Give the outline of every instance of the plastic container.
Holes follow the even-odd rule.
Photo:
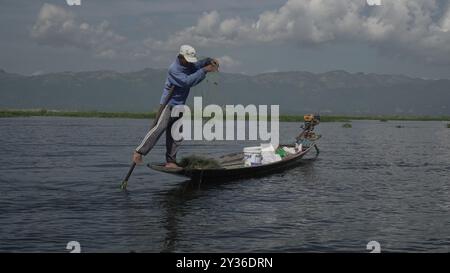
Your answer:
[[[277,154],[282,158],[283,158],[287,155],[286,151],[282,148],[278,148],[276,151],[276,155]]]
[[[285,150],[286,155],[291,154],[296,154],[297,152],[295,148],[287,147],[284,147],[282,148],[284,152]]]
[[[261,151],[262,152],[275,152],[275,147],[270,143],[262,143],[261,145],[260,143]]]
[[[259,146],[255,146],[257,147],[248,147],[244,148],[243,153],[244,151],[244,165],[247,166],[261,165],[262,156],[261,155],[261,147]]]
[[[281,160],[281,156],[275,153],[275,147],[270,143],[266,143],[268,144],[261,144],[261,145],[262,164],[267,164],[279,161]]]
[[[281,156],[273,152],[263,152],[262,155],[262,164],[268,164],[280,161],[282,160]]]
[[[300,144],[296,143],[295,148],[297,151],[298,152],[302,152],[303,150],[303,146],[300,142]]]

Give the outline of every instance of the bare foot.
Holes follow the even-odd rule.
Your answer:
[[[134,152],[133,155],[133,162],[135,162],[137,164],[142,164],[143,160],[142,155],[136,152]]]
[[[167,168],[182,168],[175,163],[169,162],[170,163],[166,163],[165,166]]]

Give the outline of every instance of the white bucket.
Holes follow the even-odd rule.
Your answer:
[[[244,151],[244,165],[247,166],[260,165],[262,157],[261,156],[261,147],[259,146],[255,146],[257,147],[248,147],[244,148],[243,153]]]

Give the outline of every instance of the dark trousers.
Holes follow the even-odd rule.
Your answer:
[[[171,163],[176,163],[176,155],[181,144],[181,140],[175,141],[172,136],[171,131],[173,124],[181,117],[171,117],[171,113],[173,106],[167,105],[162,111],[160,116],[155,125],[151,128],[142,141],[140,145],[136,148],[136,152],[137,152],[143,155],[147,155],[157,142],[163,133],[166,132],[166,162]]]

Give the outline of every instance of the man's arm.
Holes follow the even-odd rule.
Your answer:
[[[213,59],[208,57],[207,58],[200,60],[194,64],[194,65],[197,70],[202,68],[207,65],[210,64]]]
[[[202,69],[199,69],[194,73],[190,75],[185,75],[187,74],[177,71],[169,71],[169,79],[172,84],[178,87],[187,88],[193,87],[194,86],[198,84],[205,78],[206,74],[207,71],[205,69],[201,68]]]

